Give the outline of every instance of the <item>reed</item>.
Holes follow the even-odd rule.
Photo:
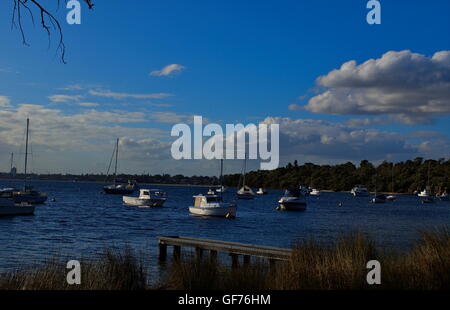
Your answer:
[[[63,259],[54,258],[46,262],[43,266],[2,274],[0,276],[0,290],[72,290],[76,289],[81,290],[139,290],[147,288],[147,275],[143,260],[128,246],[121,250],[110,248],[104,250],[96,260],[91,260],[81,261],[81,285],[68,285],[66,279],[67,274],[66,263]]]

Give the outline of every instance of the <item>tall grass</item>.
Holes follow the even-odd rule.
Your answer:
[[[54,259],[50,260],[40,267],[26,269],[0,275],[0,289],[17,290],[71,290],[75,289],[84,290],[136,290],[145,289],[147,284],[147,276],[143,261],[129,246],[122,250],[107,249],[95,260],[81,261],[81,285],[68,285],[66,278],[67,274],[66,263],[61,259]]]
[[[234,268],[219,261],[211,262],[206,255],[203,260],[191,259],[170,263],[167,267],[168,271],[160,282],[152,286],[148,284],[151,275],[147,274],[143,259],[127,246],[124,250],[107,249],[97,260],[81,262],[81,285],[68,285],[66,281],[67,270],[65,264],[58,260],[51,260],[42,267],[3,274],[0,274],[0,289],[29,290],[64,290],[69,289],[102,290],[178,289],[183,290],[211,289],[216,290],[345,290],[378,289],[418,289],[423,290],[450,289],[450,234],[448,230],[442,229],[438,231],[422,233],[419,241],[408,252],[390,251],[377,248],[372,240],[359,232],[340,237],[332,246],[325,246],[311,240],[297,244],[290,259],[285,262],[278,262],[275,268],[270,268],[268,263],[260,260],[238,268]],[[365,266],[369,260],[378,260],[381,265],[381,285],[368,285],[366,279],[369,270]]]
[[[258,263],[246,268],[232,269],[220,264],[202,263],[195,260],[177,263],[173,266],[166,280],[165,287],[175,289],[254,289],[277,290],[352,290],[375,289],[450,289],[450,234],[447,229],[434,232],[423,233],[419,242],[409,252],[399,252],[377,249],[373,241],[360,233],[354,233],[341,237],[333,246],[325,246],[313,241],[302,242],[296,246],[290,259],[285,263],[280,262],[275,269],[270,269],[267,264]],[[366,279],[368,271],[366,265],[369,260],[378,260],[381,265],[381,285],[369,285]]]

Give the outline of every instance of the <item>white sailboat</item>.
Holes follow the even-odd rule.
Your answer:
[[[391,192],[392,192],[391,194],[386,196],[386,200],[390,201],[394,201],[397,197],[394,194],[394,168],[395,164],[393,162],[392,165],[392,172],[391,174],[392,178],[391,183],[392,181],[391,186]]]
[[[246,166],[246,162],[247,158],[245,155],[243,170],[243,172],[241,176],[242,180],[242,186],[237,192],[237,198],[240,199],[245,200],[249,200],[254,199],[255,194],[251,188],[245,184]]]
[[[236,204],[223,201],[223,197],[222,192],[220,195],[212,194],[205,195],[201,194],[193,196],[194,200],[193,205],[189,207],[189,212],[194,215],[232,218],[236,217],[236,212],[237,208]],[[223,181],[223,160],[221,160],[221,184]]]
[[[355,197],[364,197],[369,195],[369,193],[366,187],[361,185],[356,185],[353,189],[352,187],[351,194]]]
[[[46,202],[47,198],[47,194],[33,189],[31,185],[27,185],[27,176],[28,158],[29,128],[30,121],[27,117],[26,128],[26,133],[25,152],[24,175],[24,187],[21,189],[5,189],[12,192],[13,199],[16,204],[42,204]]]
[[[119,140],[117,137],[115,148],[113,152],[113,156],[115,156],[115,161],[114,180],[112,185],[104,186],[103,190],[107,194],[121,195],[132,194],[136,189],[136,183],[130,180],[129,179],[127,183],[121,182],[119,182],[116,177],[117,177],[118,154],[119,148]],[[109,165],[107,174],[109,174],[109,171],[113,157],[111,157],[110,165]]]
[[[423,191],[419,192],[418,197],[427,198],[429,198],[431,196],[430,181],[430,162],[428,162],[428,172],[427,183],[426,187]],[[427,203],[426,201],[425,203]]]

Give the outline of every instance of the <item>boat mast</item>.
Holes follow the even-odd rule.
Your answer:
[[[245,188],[246,185],[245,184],[246,166],[247,155],[245,152],[244,164],[243,179],[243,187]]]
[[[25,179],[24,184],[26,188],[27,172],[27,168],[28,152],[28,148],[29,130],[29,118],[27,118],[26,131],[26,143],[25,156],[24,173]]]
[[[12,173],[13,165],[13,159],[14,153],[11,153],[11,158],[10,169],[10,173]]]
[[[221,159],[220,162],[220,187],[221,199],[223,196],[223,159]]]
[[[116,143],[116,154],[115,163],[114,180],[114,185],[116,182],[117,171],[118,159],[118,152],[119,142],[119,138],[117,138]]]
[[[391,185],[392,195],[394,192],[394,169],[395,163],[392,163],[392,176],[391,174],[392,178],[392,187]]]

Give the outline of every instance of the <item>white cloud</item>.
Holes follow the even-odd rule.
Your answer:
[[[118,92],[114,92],[107,90],[90,90],[89,93],[94,96],[104,97],[109,98],[117,99],[117,100],[129,98],[138,99],[160,99],[172,96],[174,95],[167,93],[158,93],[140,94],[122,93]]]
[[[77,105],[85,107],[96,107],[100,105],[98,103],[88,102],[78,102]]]
[[[0,107],[7,108],[5,107],[10,107],[10,101],[9,97],[5,96],[0,96]]]
[[[155,70],[151,72],[150,71],[150,75],[155,76],[168,76],[173,75],[176,73],[178,73],[184,70],[185,68],[184,66],[177,64],[171,64],[166,66],[160,70]]]
[[[59,94],[49,95],[48,97],[52,102],[57,103],[66,103],[72,101],[76,101],[80,100],[83,96],[79,95],[69,95]]]
[[[359,65],[353,60],[345,63],[339,68],[317,79],[318,85],[328,88],[310,99],[305,109],[312,112],[340,115],[390,115],[391,119],[400,121],[407,124],[426,123],[431,121],[433,117],[446,115],[450,114],[450,51],[441,51],[436,53],[431,57],[405,50],[400,52],[390,51],[384,54],[381,58],[368,60]],[[294,105],[289,109],[296,109],[299,107]]]

